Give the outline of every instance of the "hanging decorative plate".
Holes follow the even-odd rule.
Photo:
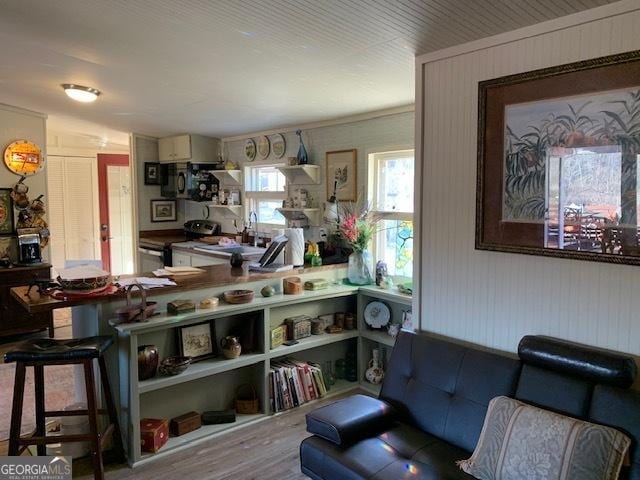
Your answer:
[[[270,142],[268,137],[266,136],[261,136],[258,140],[258,148],[257,146],[258,153],[261,159],[265,159],[269,156],[270,150]]]
[[[366,324],[373,328],[383,328],[388,324],[391,318],[391,313],[388,306],[382,302],[377,301],[373,301],[366,306],[364,312],[364,317]]]
[[[32,142],[25,140],[19,140],[13,142],[7,146],[4,152],[4,160],[5,164],[10,171],[18,175],[24,176],[28,176],[36,174],[44,167],[45,161],[39,146]]]
[[[283,157],[286,151],[286,144],[285,137],[281,134],[276,134],[271,136],[271,145],[272,151],[275,157],[279,159]]]
[[[256,144],[254,140],[250,138],[246,140],[244,148],[244,153],[246,160],[250,161],[250,162],[254,160],[256,156]]]

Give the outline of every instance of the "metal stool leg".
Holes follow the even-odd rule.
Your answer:
[[[113,432],[112,439],[114,452],[119,462],[120,461],[124,461],[124,453],[121,432],[114,401],[113,398],[107,373],[106,363],[104,357],[100,356],[98,359],[100,370],[100,375],[104,393],[109,420],[112,425],[113,423]]]
[[[45,424],[45,395],[44,372],[44,365],[35,363],[34,368],[35,407],[36,423],[36,436],[40,437],[44,437],[46,433]],[[37,444],[37,452],[38,456],[46,456],[46,444]]]
[[[104,471],[102,458],[101,441],[101,435],[98,429],[98,411],[96,399],[96,388],[92,362],[91,360],[83,360],[87,397],[88,417],[91,437],[92,451],[92,460],[94,471],[94,476],[95,480],[104,480]]]
[[[11,456],[15,456],[19,455],[19,443],[21,428],[21,423],[23,404],[26,366],[21,362],[17,362],[16,365],[12,409],[8,455]]]

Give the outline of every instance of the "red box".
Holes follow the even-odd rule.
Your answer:
[[[156,453],[168,441],[169,435],[169,421],[165,419],[157,419],[145,418],[140,421],[141,449],[144,452]]]

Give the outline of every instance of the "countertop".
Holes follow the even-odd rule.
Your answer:
[[[178,276],[173,279],[178,285],[146,290],[147,297],[169,293],[239,284],[271,279],[325,271],[338,268],[344,268],[347,264],[339,264],[316,267],[296,268],[290,271],[271,273],[249,272],[247,263],[241,268],[232,268],[227,264],[202,267],[203,273],[186,276]],[[11,289],[11,295],[30,313],[44,312],[60,308],[80,305],[95,304],[117,300],[121,300],[125,298],[124,292],[119,292],[112,295],[68,300],[58,300],[46,295],[42,296],[32,289],[31,293],[27,295],[28,286],[20,286]],[[122,276],[121,278],[130,278],[140,276],[154,277],[152,273]]]

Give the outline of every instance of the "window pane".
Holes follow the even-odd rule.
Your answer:
[[[258,200],[258,220],[259,224],[268,223],[270,224],[285,225],[285,219],[276,209],[282,206],[282,200]]]
[[[381,221],[381,229],[378,234],[377,239],[377,259],[384,261],[387,265],[389,274],[396,276],[412,277],[413,253],[413,222],[409,221],[389,220]]]
[[[385,211],[413,212],[414,165],[413,151],[402,151],[400,152],[391,152],[378,155],[375,156],[377,167],[377,195],[375,209]]]
[[[286,177],[277,170],[275,166],[263,166],[261,167],[249,167],[248,170],[246,190],[248,191],[261,192],[285,192],[285,187]]]

